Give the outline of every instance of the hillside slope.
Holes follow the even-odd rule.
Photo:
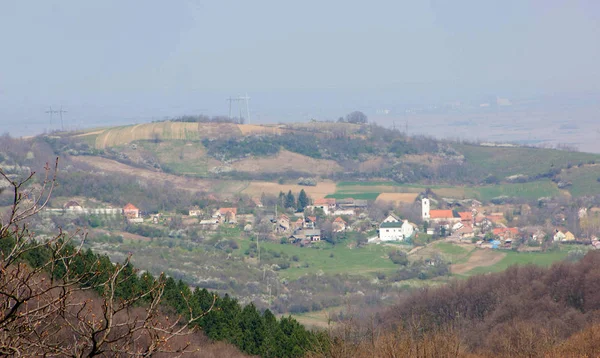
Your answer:
[[[407,137],[403,133],[372,125],[315,122],[279,125],[252,125],[229,123],[196,123],[167,121],[102,129],[83,133],[65,134],[53,139],[56,153],[98,155],[132,165],[174,174],[226,181],[278,181],[295,182],[301,177],[325,178],[333,180],[386,181],[428,188],[437,185],[445,186],[437,189],[440,195],[459,198],[472,197],[487,200],[495,197],[524,195],[531,199],[546,196],[570,195],[575,196],[589,195],[600,191],[600,165],[600,155],[542,148],[480,145],[440,140],[423,137]],[[545,189],[520,188],[527,184]],[[379,193],[374,193],[368,197],[375,199]],[[497,190],[489,189],[501,185]]]

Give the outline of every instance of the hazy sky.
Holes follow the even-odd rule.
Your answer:
[[[70,0],[0,0],[0,132],[23,134],[49,121],[45,111],[48,106],[64,106],[69,124],[86,126],[119,121],[142,121],[187,113],[227,114],[226,96],[249,93],[254,116],[271,119],[340,111],[340,115],[352,109],[369,109],[415,102],[436,102],[488,94],[515,96],[600,91],[600,2],[593,0],[488,1],[480,0],[383,1],[321,0],[288,1],[112,0],[92,1]]]

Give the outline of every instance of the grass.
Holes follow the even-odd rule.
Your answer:
[[[331,198],[340,199],[351,198],[361,200],[374,200],[378,197],[380,193],[379,192],[376,192],[372,193],[338,193],[327,195],[326,198]]]
[[[475,247],[467,247],[458,245],[448,242],[441,242],[435,242],[422,249],[418,251],[413,255],[413,259],[419,259],[430,258],[438,254],[442,256],[446,260],[454,264],[462,263],[467,261]]]
[[[575,167],[563,171],[560,175],[561,180],[573,183],[568,189],[572,196],[577,197],[600,194],[600,183],[597,178],[600,178],[600,166],[585,166],[581,167]]]
[[[570,164],[585,163],[589,161],[600,161],[600,155],[596,154],[547,149],[537,148],[513,147],[486,147],[464,144],[453,144],[453,147],[465,156],[466,161],[478,168],[484,174],[491,174],[496,176],[502,178],[512,175],[520,174],[532,176],[545,173],[555,168],[563,168]]]
[[[495,264],[490,266],[481,266],[467,272],[467,276],[504,271],[509,267],[513,265],[525,265],[530,264],[547,267],[556,262],[565,259],[570,251],[563,249],[558,251],[542,252],[524,252],[502,251],[506,253],[506,255],[502,260]]]
[[[393,248],[380,245],[370,245],[360,248],[350,248],[346,245],[340,244],[334,246],[325,242],[318,243],[315,247],[311,248],[267,242],[261,242],[260,245],[261,250],[272,250],[278,252],[283,252],[291,257],[295,255],[300,259],[296,262],[291,260],[291,267],[287,269],[279,271],[280,276],[289,279],[296,279],[304,275],[319,274],[319,273],[330,274],[338,274],[371,275],[377,272],[394,272],[398,267],[389,259],[387,255]],[[249,240],[240,240],[240,249],[242,253],[249,247]],[[304,267],[307,263],[309,267]]]
[[[467,187],[460,186],[438,185],[402,184],[387,182],[376,181],[372,182],[339,182],[336,186],[336,192],[326,197],[339,199],[344,198],[349,198],[373,200],[381,193],[392,192],[420,192],[424,191],[428,188],[432,190],[437,194],[444,197],[462,198],[474,198],[479,200],[488,201],[494,198],[502,196],[513,197],[518,197],[530,199],[537,199],[541,197],[549,197],[560,196],[562,192],[558,188],[556,184],[549,180],[541,180],[537,181],[524,183],[513,183],[483,186]],[[598,183],[598,191],[600,191],[600,183]],[[594,181],[600,174],[594,178]],[[590,181],[589,177],[586,181]]]
[[[208,160],[205,154],[205,149],[201,143],[197,141],[169,140],[156,143],[152,141],[142,141],[138,142],[138,151],[147,151],[157,158],[163,168],[173,173],[198,176],[206,176],[208,173]]]
[[[477,187],[472,188],[473,191],[477,199],[487,201],[499,196],[517,197],[531,199],[537,199],[541,197],[561,196],[561,193],[556,184],[549,180],[538,181],[525,183],[502,184],[498,185]]]

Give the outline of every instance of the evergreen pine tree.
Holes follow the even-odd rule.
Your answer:
[[[295,198],[291,191],[292,190],[290,190],[285,197],[285,207],[288,208],[294,208],[296,203]]]
[[[305,207],[309,204],[309,199],[304,189],[302,189],[299,194],[297,203],[298,205],[298,209],[299,211],[303,211]]]

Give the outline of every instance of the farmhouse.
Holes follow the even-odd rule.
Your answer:
[[[346,199],[341,199],[337,200],[337,206],[341,209],[362,209],[367,207],[368,205],[368,201],[366,200],[361,199],[345,198]]]
[[[188,212],[188,215],[191,217],[197,217],[203,215],[203,210],[196,206],[197,207],[190,208]]]
[[[568,230],[565,234],[564,240],[563,238],[562,241],[575,241],[575,237],[574,234],[569,231]]]
[[[391,213],[379,226],[379,239],[382,241],[401,241],[405,239],[410,238],[414,233],[415,229],[413,225],[408,222],[408,220],[400,221],[401,220]]]
[[[72,201],[68,201],[64,206],[64,209],[67,211],[81,211],[85,210],[83,208],[77,201],[71,200]]]
[[[212,218],[219,219],[219,222],[230,223],[237,223],[237,217],[236,219],[237,212],[237,208],[233,207],[227,207],[225,208],[220,208],[213,214]]]
[[[291,226],[289,217],[284,214],[282,214],[278,217],[277,222],[276,230],[278,233],[282,233],[290,231]]]
[[[307,241],[312,242],[316,242],[321,241],[321,229],[303,229],[299,230],[289,238],[289,241],[296,244],[301,243]]]
[[[340,217],[338,217],[332,222],[333,232],[341,232],[346,230],[347,223]]]
[[[329,216],[331,212],[335,211],[336,207],[336,199],[334,198],[319,198],[321,199],[316,199],[313,204],[312,207],[317,208],[323,210],[324,214]]]
[[[314,229],[316,226],[317,219],[316,216],[306,216],[304,222],[303,228],[308,229]]]
[[[123,211],[124,216],[129,219],[136,219],[140,217],[139,210],[139,209],[132,204],[130,203],[128,203],[128,204],[124,206]]]
[[[493,231],[493,235],[501,239],[502,240],[507,240],[516,238],[519,232],[518,228],[514,227],[512,228],[494,228]]]
[[[554,234],[553,239],[555,241],[564,241],[565,237],[566,237],[565,234],[561,231],[557,229]]]

